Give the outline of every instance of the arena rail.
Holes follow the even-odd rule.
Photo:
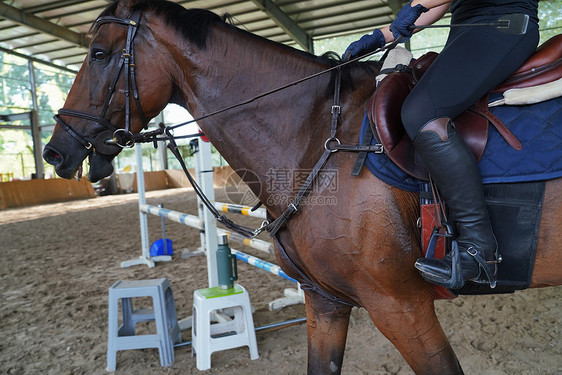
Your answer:
[[[268,272],[288,280],[297,283],[299,282],[286,274],[279,266],[266,261],[256,257],[231,248],[231,252],[237,257],[237,259]]]
[[[252,208],[248,206],[238,205],[219,202],[215,202],[214,205],[216,209],[220,211],[240,214],[253,217],[260,218],[266,221],[266,210],[263,208],[259,208],[252,212]]]

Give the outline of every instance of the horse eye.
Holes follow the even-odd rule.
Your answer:
[[[106,56],[105,52],[101,51],[95,51],[93,54],[93,59],[96,60],[101,60],[105,59]]]

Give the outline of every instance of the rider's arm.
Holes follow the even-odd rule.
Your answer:
[[[446,14],[449,9],[450,4],[453,0],[415,0],[412,2],[412,6],[419,4],[421,4],[430,10],[427,12],[421,14],[416,23],[420,25],[427,25],[432,24],[442,18]],[[380,29],[384,36],[387,43],[394,41],[394,38],[392,33],[389,29],[390,24]]]

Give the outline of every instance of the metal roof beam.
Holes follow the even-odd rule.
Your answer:
[[[37,32],[31,32],[31,33],[15,35],[8,38],[2,39],[0,39],[0,43],[18,39],[25,38],[33,36],[41,35],[41,33]]]
[[[269,16],[280,27],[299,45],[306,50],[313,53],[313,38],[308,34],[282,10],[274,3],[270,0],[252,0],[255,4]]]
[[[25,12],[20,9],[11,6],[3,2],[0,2],[0,16],[22,25],[52,36],[68,41],[81,47],[88,48],[88,43],[86,35],[82,33],[78,33],[56,24],[52,23],[34,15]]]
[[[30,56],[25,55],[6,48],[4,48],[0,46],[0,52],[1,52],[14,55],[19,57],[25,59],[38,63],[53,67],[55,68],[69,73],[76,74],[78,73],[78,71],[62,66],[37,58]]]
[[[46,4],[41,4],[24,9],[25,12],[30,13],[36,13],[48,11],[55,9],[74,5],[79,4],[85,2],[82,0],[61,0],[57,1],[52,1]]]

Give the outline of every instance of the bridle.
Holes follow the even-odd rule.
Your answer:
[[[54,116],[55,121],[70,135],[82,145],[87,150],[109,156],[115,153],[107,152],[108,145],[115,145],[122,148],[134,146],[133,135],[131,131],[130,90],[129,85],[131,86],[132,92],[144,129],[147,129],[147,121],[140,103],[135,76],[134,41],[138,28],[142,11],[136,10],[129,19],[125,19],[112,16],[99,17],[94,24],[94,28],[98,28],[106,23],[116,23],[118,24],[128,26],[126,42],[116,71],[109,87],[109,92],[106,98],[100,115],[98,116],[84,112],[65,108],[59,109],[58,114]],[[105,118],[108,110],[109,104],[115,93],[117,82],[122,70],[125,70],[124,79],[125,111],[125,128],[120,128],[114,125]],[[108,129],[100,133],[92,140],[78,134],[60,117],[61,115],[75,117],[94,122]]]

